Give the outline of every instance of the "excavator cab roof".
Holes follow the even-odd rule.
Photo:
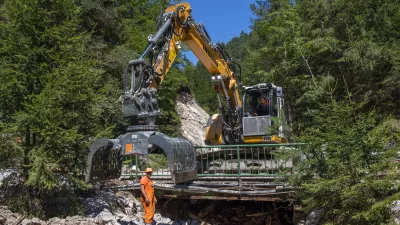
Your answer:
[[[261,84],[257,84],[252,86],[244,86],[244,91],[247,92],[257,91],[261,90],[272,89],[276,89],[277,87],[272,83],[259,83]]]
[[[276,90],[276,95],[277,97],[281,97],[283,96],[282,87],[277,86],[272,83],[261,83],[256,85],[250,86],[244,86],[244,92],[248,94],[259,93],[260,91],[264,92],[267,90],[274,90],[274,93]]]

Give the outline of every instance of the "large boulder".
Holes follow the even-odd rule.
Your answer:
[[[178,99],[176,106],[176,110],[181,119],[181,132],[184,137],[190,141],[193,145],[198,146],[204,145],[205,129],[206,124],[210,116],[200,107],[192,96],[188,92],[183,92]]]

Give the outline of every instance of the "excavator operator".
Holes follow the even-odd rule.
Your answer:
[[[256,112],[258,116],[270,115],[270,104],[268,100],[269,99],[265,99],[267,98],[263,96],[260,97],[260,102],[256,109]]]
[[[145,172],[146,176],[142,177],[140,181],[141,191],[142,196],[141,200],[144,210],[144,221],[146,225],[148,225],[152,224],[153,219],[155,212],[155,206],[157,202],[157,200],[154,194],[154,184],[152,180],[151,179],[152,172],[152,168],[146,168]]]

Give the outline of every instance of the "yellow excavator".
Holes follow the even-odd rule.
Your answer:
[[[270,83],[265,83],[249,86],[242,86],[240,82],[241,70],[240,65],[232,61],[221,45],[212,42],[204,26],[195,22],[191,15],[192,10],[189,4],[185,2],[167,7],[159,17],[157,33],[148,36],[149,45],[139,59],[129,61],[126,67],[123,79],[124,93],[121,97],[122,103],[122,110],[124,118],[133,118],[134,124],[128,128],[127,133],[120,136],[115,139],[101,139],[94,142],[91,147],[87,163],[86,176],[86,181],[93,181],[117,178],[121,175],[122,160],[124,156],[133,154],[146,155],[157,148],[163,150],[167,155],[172,179],[175,184],[196,179],[196,156],[194,148],[190,142],[181,138],[172,138],[157,131],[156,118],[161,114],[156,96],[156,89],[166,77],[183,43],[187,45],[212,76],[213,89],[218,99],[220,112],[211,116],[205,130],[205,141],[206,145],[269,143],[287,143],[282,125],[284,120],[284,102],[282,88]],[[260,99],[268,103],[262,104],[258,103]]]

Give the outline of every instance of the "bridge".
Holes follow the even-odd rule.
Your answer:
[[[171,180],[171,173],[167,165],[157,165],[153,169],[152,179],[155,179],[155,184],[157,196],[168,198],[199,199],[244,200],[271,201],[291,200],[294,191],[288,182],[289,177],[296,173],[296,166],[303,158],[301,148],[302,144],[250,144],[248,145],[197,146],[196,147],[197,178],[193,181],[180,184],[173,184]],[[129,190],[135,190],[139,189],[139,180],[144,174],[145,165],[140,165],[138,154],[133,156],[127,156],[123,169],[121,179],[123,184],[114,188]],[[160,154],[155,157],[166,157]]]

